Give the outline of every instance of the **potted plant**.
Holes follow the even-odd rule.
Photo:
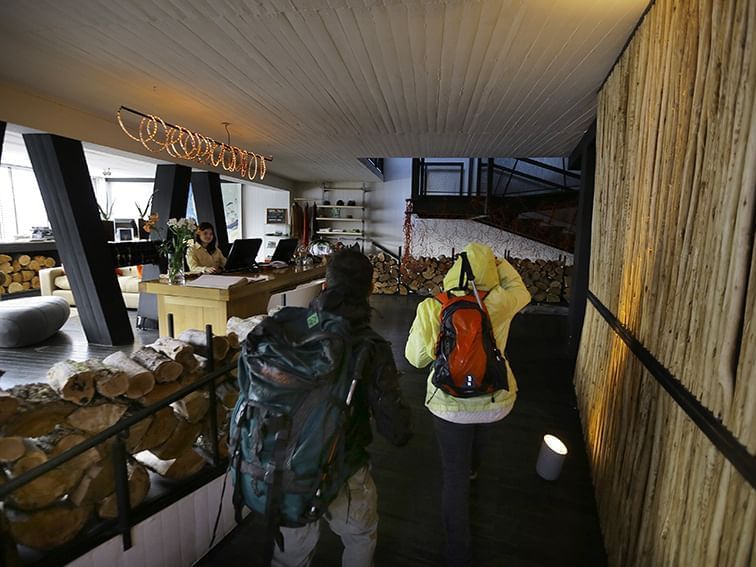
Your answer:
[[[106,241],[115,241],[115,235],[114,224],[112,218],[112,213],[114,204],[114,200],[105,211],[99,203],[97,204],[100,213],[103,230]]]
[[[151,194],[144,207],[140,207],[139,202],[134,202],[139,215],[137,222],[139,235],[139,239],[144,240],[148,240],[151,232],[145,228],[152,215],[148,215],[153,198]]]
[[[197,230],[197,222],[192,218],[182,218],[180,219],[172,218],[167,221],[167,233],[165,238],[160,245],[161,252],[165,257],[167,261],[167,275],[169,284],[184,284],[184,270],[186,253],[189,243],[192,241]]]

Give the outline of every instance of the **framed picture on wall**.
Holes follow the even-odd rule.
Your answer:
[[[267,208],[266,213],[266,224],[287,224],[287,209],[283,208]]]
[[[223,183],[221,187],[228,234],[229,243],[233,242],[237,239],[242,238],[242,221],[241,214],[242,206],[241,202],[242,198],[242,185],[235,183]]]

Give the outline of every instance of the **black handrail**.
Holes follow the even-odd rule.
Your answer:
[[[398,253],[392,251],[388,248],[379,243],[374,240],[371,240],[372,245],[389,255],[396,260],[401,261],[401,247],[399,247]]]
[[[587,297],[597,311],[617,335],[627,346],[645,368],[668,393],[676,403],[688,416],[699,429],[752,487],[756,488],[756,459],[711,410],[702,404],[690,390],[676,377],[641,343],[589,289]]]

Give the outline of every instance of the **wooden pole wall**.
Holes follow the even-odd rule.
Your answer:
[[[743,0],[657,1],[646,16],[599,95],[590,290],[671,373],[720,420],[752,454],[756,453],[756,268],[754,260],[754,216],[756,202],[756,3]],[[593,308],[588,307],[575,378],[608,554],[613,565],[745,565],[755,561],[756,492],[647,372]]]

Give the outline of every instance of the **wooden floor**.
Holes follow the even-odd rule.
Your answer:
[[[485,460],[471,493],[471,514],[476,566],[605,566],[606,562],[571,378],[571,361],[564,354],[566,317],[547,313],[520,314],[513,323],[507,352],[519,384],[518,402],[486,449]],[[418,298],[375,296],[373,327],[393,342],[396,363],[404,373],[401,386],[414,411],[415,435],[407,447],[396,450],[378,436],[371,446],[373,473],[378,488],[380,523],[375,563],[378,567],[443,566],[443,538],[440,519],[441,469],[430,415],[423,406],[426,374],[409,366],[402,353]],[[253,525],[235,530],[199,564],[203,567],[226,567],[234,565],[254,565],[255,548],[259,539],[259,528]],[[559,480],[547,483],[535,474],[535,463],[544,433],[554,433],[563,439],[571,451]],[[340,565],[341,542],[324,526],[313,566],[328,567]]]
[[[118,350],[130,353],[155,340],[158,335],[156,330],[143,331],[135,328],[136,310],[127,310],[136,341],[131,345],[113,347],[111,346],[93,345],[88,343],[75,308],[72,308],[69,319],[60,331],[44,342],[24,348],[8,349],[0,349],[0,370],[5,372],[0,379],[0,388],[7,389],[19,384],[45,381],[47,370],[56,362],[69,358],[76,360],[84,360],[88,358],[96,358],[101,359]]]

